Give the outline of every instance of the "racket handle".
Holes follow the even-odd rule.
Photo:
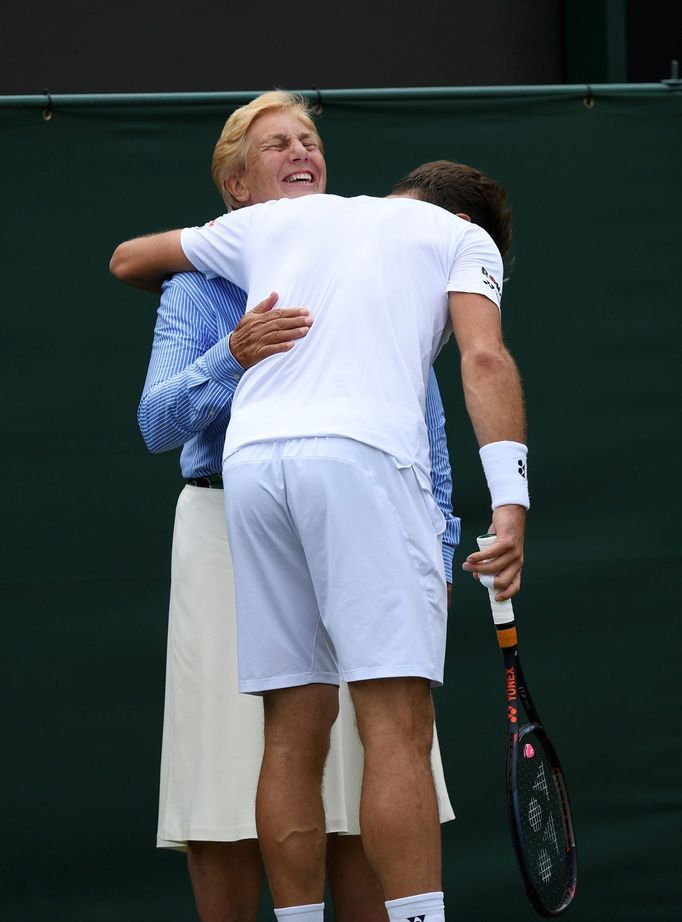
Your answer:
[[[494,576],[490,575],[480,575],[480,582],[487,589],[494,622],[496,626],[511,625],[514,621],[514,613],[511,599],[503,601],[499,601],[495,599],[494,581]],[[477,537],[477,541],[480,551],[493,544],[496,539],[496,535],[492,534],[487,534]]]

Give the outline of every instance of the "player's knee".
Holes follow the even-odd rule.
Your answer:
[[[429,683],[425,680],[414,678],[399,678],[355,683],[351,687],[359,733],[366,751],[383,747],[408,748],[415,752],[430,752],[433,739],[433,711]]]
[[[269,692],[264,697],[265,737],[267,746],[298,753],[301,756],[321,750],[326,755],[332,726],[339,712],[338,691],[337,686],[311,685]]]

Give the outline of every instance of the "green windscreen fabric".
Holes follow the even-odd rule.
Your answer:
[[[515,603],[526,677],[563,763],[575,816],[579,863],[578,893],[570,917],[577,922],[673,920],[682,904],[679,860],[681,751],[673,661],[680,612],[678,523],[680,250],[682,95],[661,91],[597,95],[590,107],[575,93],[484,98],[338,98],[324,104],[318,124],[325,143],[331,193],[385,195],[393,182],[421,162],[445,157],[475,165],[507,186],[514,214],[514,257],[503,295],[503,329],[524,381],[527,402],[530,500],[523,588]],[[143,444],[134,419],[149,357],[157,298],[117,283],[107,270],[116,243],[148,232],[204,222],[224,209],[210,178],[210,154],[231,106],[211,102],[169,106],[122,104],[57,107],[48,121],[37,108],[0,108],[3,191],[3,430],[4,547],[1,559],[4,848],[0,916],[8,922],[189,919],[195,912],[183,859],[155,851],[171,537],[175,502],[182,485],[176,451],[153,457]],[[445,683],[434,695],[441,749],[456,820],[443,826],[444,883],[448,919],[531,919],[509,838],[504,797],[505,722],[502,667],[485,593],[460,567],[490,523],[489,499],[461,394],[456,347],[450,341],[437,360],[453,473],[455,510],[463,519],[462,545],[456,554]],[[260,919],[272,918],[264,897]]]

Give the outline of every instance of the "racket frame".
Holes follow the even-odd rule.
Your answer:
[[[532,906],[543,917],[550,918],[558,916],[569,907],[575,894],[577,879],[577,856],[574,830],[567,789],[559,759],[531,696],[522,668],[518,647],[518,638],[511,600],[497,602],[492,577],[483,581],[488,591],[498,642],[502,655],[505,673],[507,732],[506,785],[508,814],[514,849],[526,891]],[[535,886],[530,869],[530,857],[522,830],[520,803],[518,788],[518,765],[523,737],[533,731],[540,737],[552,770],[552,780],[559,797],[564,837],[567,843],[565,858],[567,874],[570,881],[564,902],[553,910],[545,906]],[[477,539],[480,550],[484,549],[495,540],[495,535],[485,534]],[[521,708],[529,719],[522,724]]]
[[[515,853],[529,899],[534,909],[542,916],[548,918],[558,916],[568,908],[575,894],[577,878],[577,857],[573,825],[567,789],[558,756],[529,693],[521,665],[517,644],[501,648],[504,663],[507,692],[507,725],[508,735],[507,758],[507,806]],[[565,855],[565,864],[570,882],[564,902],[553,910],[545,906],[537,890],[529,869],[531,862],[529,851],[523,831],[520,798],[518,788],[518,770],[519,760],[522,756],[524,739],[531,733],[541,738],[542,746],[551,770],[551,782],[554,786],[559,799],[564,839],[567,844]],[[522,724],[519,703],[530,720]],[[510,690],[512,683],[516,690],[516,696],[510,699]]]

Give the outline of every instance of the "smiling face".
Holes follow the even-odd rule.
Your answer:
[[[248,132],[249,149],[247,170],[239,176],[228,179],[225,184],[240,207],[286,197],[293,198],[312,193],[324,192],[326,187],[326,166],[319,139],[315,132],[294,115],[284,112],[266,112],[254,120]]]

